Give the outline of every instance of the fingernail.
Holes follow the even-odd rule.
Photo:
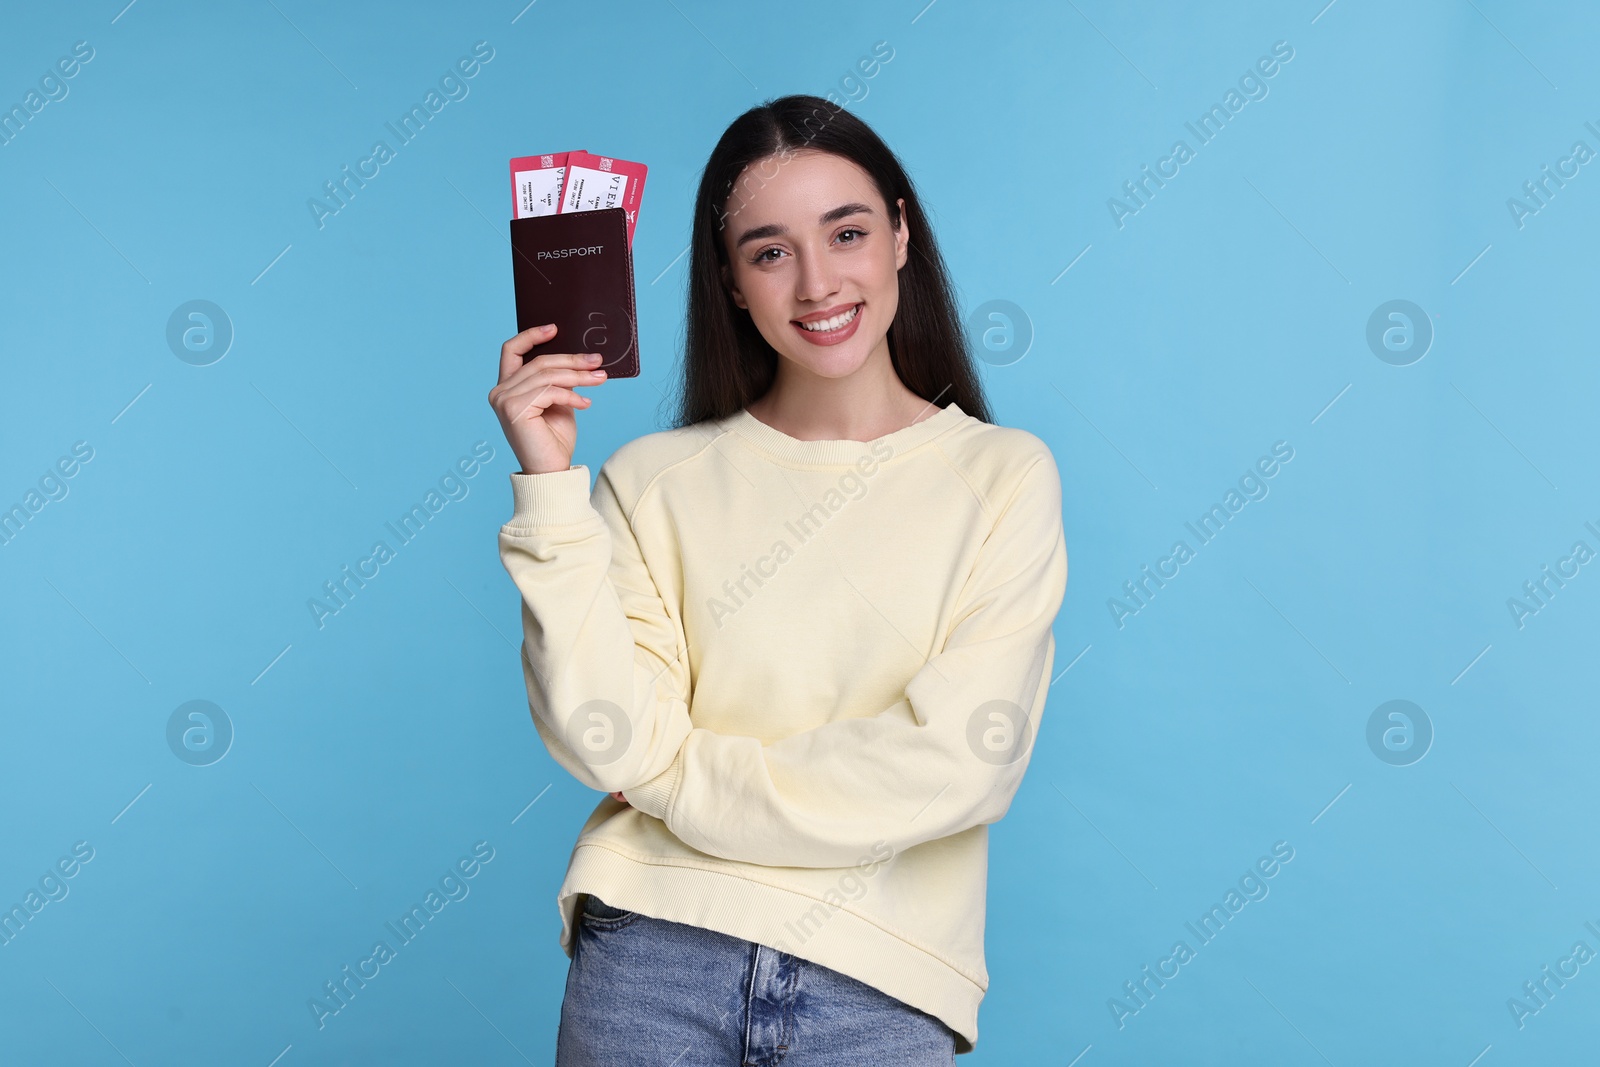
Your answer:
[[[592,363],[596,363],[600,362],[602,358],[600,354],[594,353],[590,353],[585,356],[586,362]]]

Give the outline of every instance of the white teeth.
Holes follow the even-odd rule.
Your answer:
[[[818,322],[800,322],[801,327],[812,332],[822,332],[837,329],[850,322],[859,311],[859,304],[846,312],[829,319]]]

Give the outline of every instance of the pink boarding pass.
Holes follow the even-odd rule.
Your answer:
[[[514,219],[560,213],[564,182],[569,156],[586,154],[581,152],[565,152],[515,158],[509,161],[514,199]]]
[[[558,211],[565,213],[620,207],[624,209],[630,248],[632,243],[647,170],[644,164],[577,151],[567,153],[565,180]]]

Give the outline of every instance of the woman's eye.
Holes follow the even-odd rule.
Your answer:
[[[772,246],[756,253],[752,258],[752,262],[756,264],[769,264],[774,262],[784,254],[782,249],[776,246]],[[848,235],[855,235],[856,239],[842,241],[842,243],[859,243],[859,238],[867,236],[867,232],[853,227],[842,231],[836,236],[836,240],[844,238]]]

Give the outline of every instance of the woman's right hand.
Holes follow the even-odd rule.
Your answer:
[[[600,370],[601,356],[587,353],[543,353],[524,363],[523,356],[535,345],[549,340],[558,331],[553,323],[520,332],[502,345],[498,384],[487,395],[524,474],[568,471],[576,444],[575,408],[587,408],[592,400],[573,391],[576,386],[597,385],[606,380],[605,372]]]

